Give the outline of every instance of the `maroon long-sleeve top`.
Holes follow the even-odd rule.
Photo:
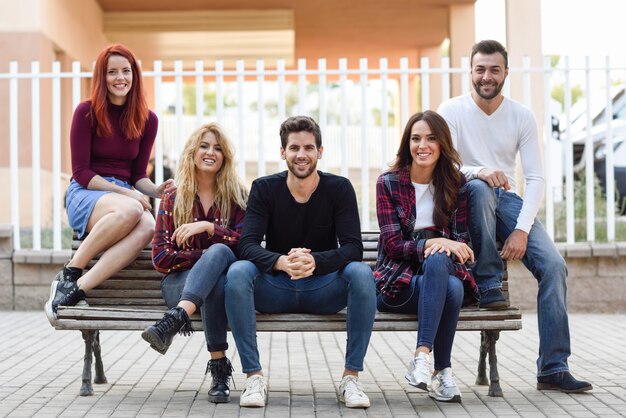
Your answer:
[[[150,111],[142,136],[135,140],[129,140],[122,131],[120,121],[126,105],[119,106],[108,103],[109,120],[112,128],[112,135],[108,137],[102,137],[98,135],[89,115],[91,107],[90,102],[86,101],[79,104],[74,112],[70,135],[71,158],[72,164],[72,176],[80,185],[86,188],[91,180],[95,175],[116,177],[133,185],[139,180],[148,177],[146,171],[147,167],[158,128],[158,120],[155,114]]]

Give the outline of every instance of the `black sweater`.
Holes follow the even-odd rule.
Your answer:
[[[252,184],[242,233],[238,248],[239,259],[251,260],[261,271],[272,274],[276,272],[272,269],[280,255],[285,255],[293,248],[310,248],[316,264],[315,275],[326,274],[341,269],[351,261],[361,261],[363,251],[357,202],[355,192],[348,179],[319,171],[320,179],[318,186],[307,203],[298,203],[291,194],[286,183],[287,171],[256,179]],[[266,241],[265,249],[261,246],[264,236]]]

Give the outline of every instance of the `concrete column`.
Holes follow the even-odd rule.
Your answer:
[[[516,0],[506,0],[506,28],[507,48],[509,55],[509,67],[522,68],[523,56],[529,56],[533,67],[539,67],[543,65],[541,25],[541,0],[520,1]],[[543,74],[539,72],[531,75],[531,107],[537,122],[541,139],[543,136],[544,104],[543,99],[544,85]],[[522,76],[509,78],[512,98],[523,103],[523,83]]]
[[[461,57],[471,55],[471,49],[475,42],[475,10],[473,2],[472,4],[458,4],[449,6],[449,24],[450,52],[451,66],[457,68],[461,66]],[[451,86],[451,96],[456,96],[465,93],[461,89],[461,77],[469,77],[469,74],[452,75]]]
[[[540,0],[529,0],[525,1],[507,0],[505,9],[507,48],[509,56],[509,67],[521,68],[523,64],[523,56],[530,57],[532,67],[539,67],[543,65],[543,60],[541,38],[541,7]],[[543,150],[544,103],[543,99],[544,89],[550,86],[544,86],[543,74],[540,72],[531,74],[531,99],[530,106],[536,120],[540,145]],[[519,74],[509,78],[511,97],[520,102],[524,103],[523,86],[523,77]],[[518,192],[523,194],[525,185],[519,157],[516,166],[516,182],[520,186]]]

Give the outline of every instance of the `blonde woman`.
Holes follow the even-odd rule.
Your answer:
[[[208,350],[211,356],[207,366],[213,377],[208,399],[214,403],[229,402],[229,381],[233,369],[225,354],[227,347],[227,321],[224,304],[224,282],[227,269],[236,259],[234,252],[238,244],[246,206],[247,192],[236,174],[233,147],[219,126],[213,122],[202,126],[189,137],[181,156],[176,176],[177,191],[165,195],[158,211],[152,249],[153,262],[157,271],[165,274],[161,284],[163,297],[169,309],[162,319],[142,332],[142,337],[157,351],[163,354],[167,351],[175,334],[189,335],[192,331],[189,316],[200,310]]]

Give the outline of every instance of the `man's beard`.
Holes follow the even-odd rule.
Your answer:
[[[477,94],[482,98],[486,100],[490,100],[498,96],[500,93],[504,85],[504,80],[503,82],[495,87],[492,93],[488,94],[486,94],[482,93],[480,89],[482,86],[478,83],[473,83],[474,88]]]
[[[316,169],[317,162],[315,159],[310,165],[308,170],[303,173],[296,170],[295,163],[292,163],[288,161],[286,161],[287,167],[290,172],[295,176],[300,179],[304,179],[310,176]]]

